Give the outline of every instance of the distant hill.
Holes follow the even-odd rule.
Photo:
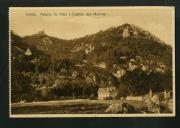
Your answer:
[[[144,30],[134,25],[128,24],[124,24],[124,25],[117,27],[113,27],[108,29],[104,31],[99,31],[98,33],[86,36],[79,39],[74,40],[75,44],[72,50],[75,53],[83,51],[85,55],[84,55],[89,61],[94,63],[104,61],[108,63],[109,59],[111,63],[120,63],[120,58],[121,56],[125,56],[130,59],[137,57],[135,56],[140,56],[143,58],[145,57],[151,59],[151,56],[156,56],[154,57],[161,59],[158,61],[161,61],[166,64],[166,65],[171,66],[171,62],[172,58],[172,48],[164,43],[164,42],[147,31]]]
[[[43,52],[51,55],[55,58],[66,58],[71,55],[68,54],[70,54],[69,51],[73,45],[73,42],[66,40],[60,39],[55,37],[47,36],[45,32],[41,32],[41,30],[39,33],[29,36],[25,36],[23,39],[25,42],[31,46],[35,46],[38,50],[43,51]]]
[[[13,32],[11,33],[12,53],[12,76],[19,76],[18,78],[25,77],[26,80],[20,79],[13,77],[14,82],[13,85],[13,89],[19,89],[21,93],[24,93],[22,88],[29,87],[36,85],[42,87],[49,87],[53,88],[55,84],[56,89],[54,94],[72,96],[73,91],[80,95],[85,94],[89,96],[93,93],[93,95],[97,95],[97,91],[99,87],[104,87],[112,85],[118,87],[119,91],[122,95],[128,95],[132,93],[138,95],[147,93],[151,89],[158,91],[165,89],[172,90],[172,47],[167,44],[146,30],[135,25],[131,24],[126,24],[116,27],[112,27],[106,30],[97,32],[97,33],[78,38],[67,40],[61,39],[47,35],[43,30],[35,34],[23,37],[18,36]],[[33,55],[25,55],[29,48]],[[34,89],[31,88],[27,88],[27,92]],[[25,81],[29,79],[29,83]],[[57,84],[59,88],[56,88]],[[130,87],[133,90],[129,90]],[[81,92],[77,91],[81,89]]]
[[[79,61],[87,60],[87,61],[95,64],[100,62],[104,62],[108,65],[116,64],[121,63],[120,57],[126,56],[128,59],[132,59],[136,57],[136,56],[140,56],[144,58],[152,59],[152,55],[153,56],[163,63],[169,67],[173,66],[170,60],[172,60],[172,48],[166,44],[157,37],[145,30],[139,27],[132,24],[125,24],[118,27],[112,27],[104,31],[99,31],[98,33],[87,35],[83,37],[70,40],[66,40],[60,39],[46,35],[45,32],[40,32],[36,34],[29,36],[24,37],[23,40],[30,45],[35,46],[40,50],[41,50],[49,54],[54,56],[52,57],[63,58],[70,58]]]

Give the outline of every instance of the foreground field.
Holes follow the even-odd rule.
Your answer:
[[[102,100],[104,101],[96,100],[66,100],[62,101],[54,101],[40,102],[22,103],[15,103],[11,104],[11,113],[14,114],[70,114],[68,113],[77,114],[100,114],[104,113],[105,109],[110,105],[116,103],[121,103],[121,101],[119,100]],[[131,101],[131,105],[132,104],[137,107],[142,107],[144,106],[142,102],[135,101]]]
[[[76,100],[67,100],[55,101],[39,102],[21,103],[12,103],[11,106],[11,113],[14,114],[101,114],[105,113],[105,110],[112,104],[122,103],[122,101],[118,100],[90,100],[78,99]],[[126,101],[126,103],[128,103],[132,105],[136,108],[139,109],[144,107],[147,105],[143,102],[139,101]]]

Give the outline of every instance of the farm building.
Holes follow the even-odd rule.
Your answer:
[[[122,70],[118,70],[115,72],[113,72],[113,75],[118,78],[120,78],[127,73],[126,72],[124,69],[120,69]]]
[[[109,87],[99,88],[98,93],[98,99],[101,100],[111,99],[115,99],[117,95],[117,91],[116,87],[111,86]]]
[[[29,56],[33,54],[32,53],[30,49],[31,48],[28,48],[25,53],[25,55]]]

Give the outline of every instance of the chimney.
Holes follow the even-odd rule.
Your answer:
[[[166,101],[167,97],[167,93],[165,89],[164,91],[164,98]]]
[[[149,91],[150,98],[152,98],[152,90]]]

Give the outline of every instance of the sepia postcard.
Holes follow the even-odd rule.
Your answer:
[[[30,118],[81,117],[175,117],[176,114],[175,109],[176,102],[175,97],[175,8],[172,6],[131,6],[125,7],[118,6],[114,7],[10,7],[9,10],[9,116],[12,118]]]

